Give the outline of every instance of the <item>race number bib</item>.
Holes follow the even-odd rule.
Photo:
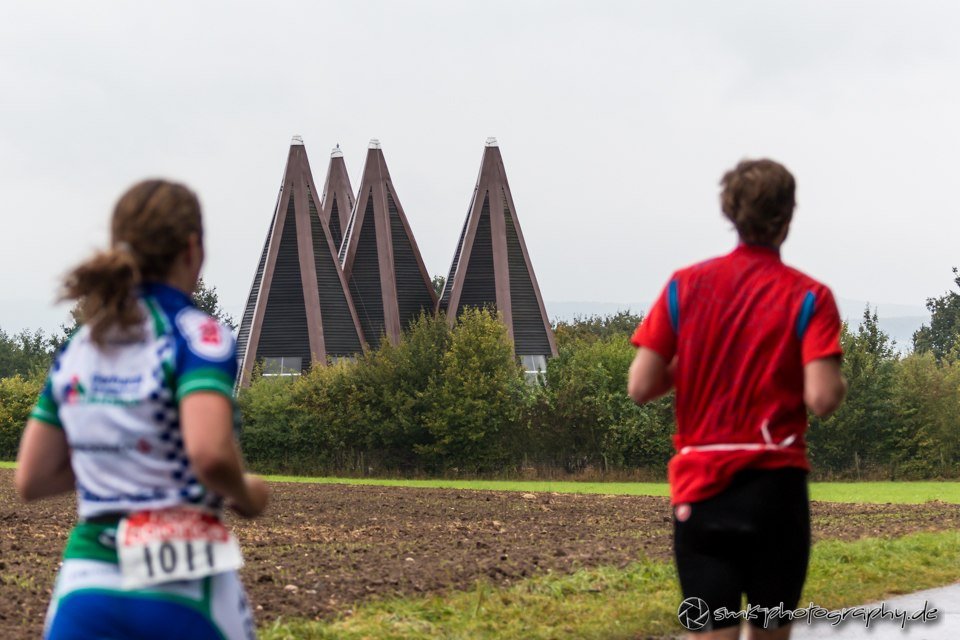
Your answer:
[[[184,508],[173,508],[161,510],[137,512],[123,519],[117,531],[117,544],[123,589],[138,589],[173,581],[196,579],[241,568],[243,563],[238,541],[217,517],[199,510]]]

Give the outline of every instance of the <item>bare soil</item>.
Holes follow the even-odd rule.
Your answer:
[[[229,518],[244,550],[246,564],[241,573],[260,624],[280,617],[321,618],[338,614],[369,598],[436,593],[473,587],[479,579],[504,585],[547,572],[568,573],[583,568],[603,565],[623,566],[640,559],[668,560],[671,555],[671,514],[667,498],[398,488],[389,487],[275,483],[269,513],[255,522]],[[39,638],[63,544],[75,520],[75,500],[71,495],[23,506],[14,495],[11,470],[0,470],[0,629],[2,638]],[[941,503],[917,505],[876,505],[812,503],[814,538],[851,540],[866,537],[898,537],[911,532],[954,529],[960,526],[960,506]]]

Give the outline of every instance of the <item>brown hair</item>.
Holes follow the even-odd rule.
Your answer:
[[[734,169],[725,173],[720,182],[723,189],[720,197],[723,214],[735,225],[741,240],[750,243],[769,244],[775,240],[791,220],[795,206],[795,178],[783,165],[768,159],[742,160]]]
[[[72,270],[65,278],[61,300],[78,300],[82,321],[89,326],[95,343],[103,344],[106,332],[115,327],[125,332],[134,331],[143,320],[137,300],[136,289],[144,281],[163,280],[169,273],[175,259],[188,245],[192,233],[202,240],[202,227],[199,201],[194,193],[183,185],[162,180],[146,180],[134,185],[116,203],[111,222],[111,248],[98,253]]]

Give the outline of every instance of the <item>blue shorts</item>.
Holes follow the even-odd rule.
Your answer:
[[[121,577],[118,564],[86,559],[67,559],[60,570],[47,616],[45,640],[124,640],[132,638],[147,640],[169,640],[173,638],[196,640],[254,640],[255,630],[247,599],[237,573],[233,571],[197,580],[173,582],[142,590],[123,590],[120,585]]]

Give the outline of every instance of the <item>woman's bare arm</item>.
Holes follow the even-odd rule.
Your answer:
[[[265,484],[260,478],[244,473],[241,455],[233,431],[232,405],[226,397],[216,392],[200,391],[189,395],[181,401],[180,408],[181,427],[187,455],[193,469],[204,486],[227,499],[231,507],[244,517],[255,517],[265,509],[268,498],[268,492]]]
[[[15,474],[15,484],[19,495],[25,501],[30,501],[67,492],[75,488],[75,479],[70,462],[68,443],[63,429],[31,417],[27,423],[21,442],[17,460],[18,464]]]

